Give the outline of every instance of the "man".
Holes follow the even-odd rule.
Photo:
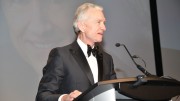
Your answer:
[[[75,14],[74,22],[73,26],[76,34],[77,34],[77,37],[75,41],[69,45],[63,47],[59,47],[55,48],[50,52],[48,60],[46,65],[43,70],[43,76],[40,82],[38,92],[36,98],[37,101],[71,101],[73,100],[83,92],[86,90],[95,83],[99,81],[112,79],[116,79],[116,75],[114,71],[113,60],[111,56],[105,52],[104,52],[100,46],[100,42],[102,42],[103,34],[104,31],[106,30],[105,23],[106,20],[103,13],[103,9],[102,7],[95,4],[89,3],[83,3],[77,10]],[[95,49],[92,49],[88,50],[90,47]]]

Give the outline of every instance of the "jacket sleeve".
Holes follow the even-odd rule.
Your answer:
[[[46,65],[43,69],[43,76],[39,84],[38,92],[37,93],[36,97],[36,101],[58,101],[58,98],[63,94],[60,94],[60,87],[59,87],[63,79],[63,74],[64,76],[63,69],[63,64],[58,52],[58,51],[56,48],[52,50],[51,51],[49,55],[48,60]]]

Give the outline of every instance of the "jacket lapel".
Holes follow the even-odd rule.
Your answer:
[[[98,65],[98,81],[102,81],[103,79],[103,70],[104,72],[103,67],[103,53],[102,55],[103,52],[101,47],[97,44],[95,45],[98,45],[98,52],[96,56]]]
[[[71,53],[79,65],[80,67],[87,77],[92,85],[94,84],[94,82],[93,75],[91,71],[88,63],[84,54],[83,53],[83,52],[77,42],[76,41],[72,43],[72,48],[70,49],[71,51]]]

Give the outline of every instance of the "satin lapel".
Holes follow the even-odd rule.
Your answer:
[[[99,50],[99,51],[96,58],[97,58],[98,66],[98,81],[102,81],[103,79],[103,55],[101,50]]]
[[[83,52],[79,46],[76,41],[72,44],[72,50],[71,48],[72,51],[71,52],[73,56],[79,65],[81,69],[82,69],[89,80],[92,85],[94,84],[94,82],[93,75],[91,71],[88,63],[84,54],[83,53]]]

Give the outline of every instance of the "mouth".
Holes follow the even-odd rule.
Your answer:
[[[103,33],[101,32],[96,34],[103,35]]]

